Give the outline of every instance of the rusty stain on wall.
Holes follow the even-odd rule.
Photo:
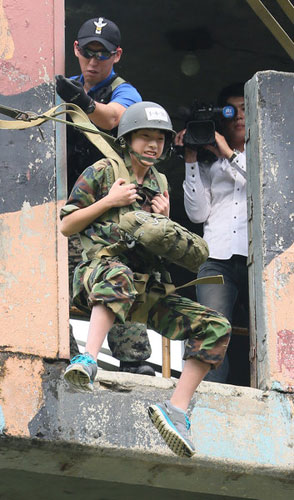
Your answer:
[[[286,330],[281,331],[277,332],[277,354],[278,366],[281,373],[285,369],[290,373],[294,373],[294,355],[293,357],[294,349],[294,331]]]
[[[294,374],[294,329],[293,321],[294,299],[294,244],[286,250],[274,258],[265,269],[264,274],[265,293],[267,312],[268,333],[269,337],[267,343],[271,369],[271,379],[278,382],[287,390],[294,390],[293,384]]]

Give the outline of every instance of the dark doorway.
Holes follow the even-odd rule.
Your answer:
[[[291,73],[294,69],[294,63],[269,31],[244,0],[228,0],[224,3],[217,0],[169,0],[141,2],[130,0],[99,0],[65,0],[66,10],[66,76],[79,74],[79,67],[72,48],[78,29],[85,20],[102,15],[116,22],[121,30],[123,55],[115,70],[138,89],[144,99],[160,103],[166,108],[172,119],[175,130],[182,130],[184,123],[179,111],[180,106],[190,106],[195,99],[202,103],[215,103],[217,94],[221,88],[235,81],[248,81],[257,71],[274,70]],[[193,231],[201,235],[202,227],[191,223],[187,217],[184,209],[182,184],[184,177],[184,161],[174,156],[162,168],[168,178],[171,190],[171,217]],[[233,339],[230,348],[230,356],[234,361],[236,372],[230,379],[230,383],[241,385],[249,385],[248,336]],[[275,2],[265,0],[265,3],[292,39],[294,35],[294,26]],[[192,280],[195,276],[182,269],[174,267],[170,270],[176,285]],[[238,326],[246,326],[242,314],[236,308],[235,321]],[[195,291],[193,286],[182,293],[195,300]]]

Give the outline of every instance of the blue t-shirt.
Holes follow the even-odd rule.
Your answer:
[[[122,83],[121,85],[117,86],[114,90],[112,94],[109,102],[117,102],[126,108],[133,104],[137,102],[141,102],[142,98],[138,91],[129,83]],[[88,93],[92,98],[95,98],[95,92],[102,87],[107,86],[108,84],[115,74],[113,68],[109,76],[101,82],[100,82],[89,90]],[[84,84],[84,79],[83,75],[79,75],[79,81]],[[78,79],[78,75],[70,78],[73,79]]]
[[[73,127],[69,127],[67,130],[67,152],[68,174],[68,190],[70,192],[76,180],[86,167],[94,163],[103,157],[102,153],[86,138],[86,136],[78,131]],[[123,83],[115,88],[111,95],[107,92],[107,102],[117,102],[126,108],[135,103],[143,100],[137,90],[130,83]],[[90,89],[88,93],[94,100],[97,95],[100,88],[107,87],[116,73],[112,70],[110,74],[107,78]],[[79,81],[84,85],[84,79],[83,75],[72,76],[71,78]],[[107,132],[116,137],[117,131],[117,127],[111,131]],[[99,95],[97,100],[99,103]]]

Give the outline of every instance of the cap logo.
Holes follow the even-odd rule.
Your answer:
[[[149,108],[145,108],[146,116],[147,116],[147,120],[160,120],[168,122],[169,120],[169,118],[165,110],[157,107],[147,107]]]
[[[96,34],[100,35],[103,27],[104,27],[108,24],[105,22],[103,22],[103,18],[101,16],[98,21],[99,22],[94,21],[94,25],[96,26],[95,34]]]

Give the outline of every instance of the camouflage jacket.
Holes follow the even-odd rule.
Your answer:
[[[102,159],[94,165],[87,167],[77,180],[67,201],[65,206],[61,209],[60,215],[61,219],[65,216],[75,211],[87,207],[107,195],[114,180],[114,175],[112,165],[108,159]],[[118,227],[120,208],[116,207],[105,213],[94,221],[79,234],[83,248],[83,260],[92,260],[93,254],[98,252],[103,248],[118,242],[121,236]],[[153,197],[161,192],[156,177],[150,168],[145,176],[143,184],[139,186],[132,170],[129,170],[130,182],[138,186],[137,190],[142,200],[136,202],[128,207],[124,207],[125,211],[139,210],[152,211],[151,204]],[[132,263],[132,269],[138,271],[143,269],[148,272],[146,268],[146,260],[148,260],[148,266],[157,269],[162,267],[158,259],[151,254],[146,256],[146,251],[141,249],[133,251],[123,252]]]

